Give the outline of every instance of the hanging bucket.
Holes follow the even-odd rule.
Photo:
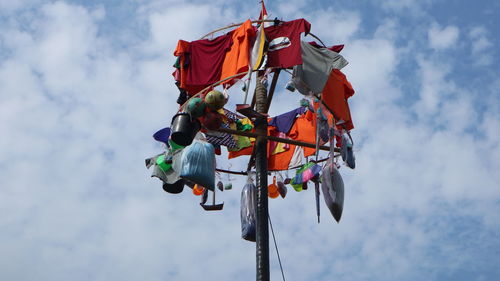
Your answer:
[[[191,144],[196,134],[200,128],[200,125],[198,120],[191,121],[191,117],[188,113],[182,112],[175,115],[172,120],[171,131],[172,131],[171,138],[177,145],[187,146]]]
[[[174,194],[177,194],[182,192],[185,184],[183,179],[181,179],[172,184],[164,183],[163,186],[163,190],[166,192]]]

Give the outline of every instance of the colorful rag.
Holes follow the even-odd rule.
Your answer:
[[[304,183],[310,180],[319,174],[321,170],[321,167],[313,162],[309,162],[296,171],[296,176],[292,179],[290,183],[295,190],[298,191],[302,191],[303,183]]]

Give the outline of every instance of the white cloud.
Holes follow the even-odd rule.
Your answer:
[[[0,0],[0,14],[8,14],[24,8],[28,8],[33,5],[37,4],[41,1],[39,0],[19,0],[15,1],[5,0]]]
[[[244,179],[234,180],[234,190],[218,193],[218,201],[225,201],[225,210],[219,213],[203,212],[189,189],[177,196],[163,193],[158,180],[150,178],[142,159],[161,151],[161,146],[152,142],[151,133],[168,124],[176,108],[177,92],[171,78],[172,51],[178,39],[192,40],[234,18],[245,18],[247,12],[217,1],[214,5],[149,2],[141,1],[135,21],[148,31],[142,44],[128,43],[122,48],[116,49],[112,38],[100,32],[111,11],[58,2],[45,4],[36,8],[30,21],[24,13],[1,27],[0,39],[6,55],[0,59],[0,249],[0,280],[198,280],[237,280],[254,278],[255,245],[240,239],[239,210],[239,189]],[[451,63],[441,51],[429,56],[415,41],[399,48],[395,41],[405,38],[397,26],[403,22],[393,17],[377,28],[373,36],[358,34],[365,28],[360,11],[326,11],[297,11],[313,23],[313,31],[328,43],[347,43],[343,54],[351,63],[344,70],[357,92],[351,100],[357,155],[357,170],[341,169],[346,187],[345,211],[340,225],[335,223],[321,201],[321,224],[316,224],[313,189],[298,193],[290,189],[286,199],[270,200],[270,209],[287,278],[299,280],[396,280],[447,279],[449,272],[483,274],[486,280],[494,280],[498,247],[500,180],[498,173],[500,154],[498,99],[498,81],[481,90],[488,106],[479,108],[471,93],[478,90],[460,86]],[[300,99],[300,95],[279,91],[272,106],[276,112]],[[417,81],[400,81],[402,61],[410,61],[419,74]],[[445,34],[446,46],[458,40],[458,27],[437,27],[435,35]],[[271,243],[272,280],[281,278]],[[409,97],[408,83],[416,83],[418,97]],[[486,32],[474,29],[468,35],[488,39]],[[240,91],[234,90],[231,102],[242,99]],[[488,50],[488,44],[478,40],[480,51]],[[455,39],[449,36],[449,28],[457,28]]]
[[[444,99],[450,95],[454,88],[454,86],[448,82],[445,76],[450,72],[450,68],[447,64],[437,63],[424,59],[420,59],[419,61],[421,80],[420,100],[416,105],[416,110],[421,117],[422,118],[430,119],[437,113]]]
[[[476,26],[469,31],[468,36],[471,41],[471,55],[473,59],[474,65],[481,66],[485,66],[493,64],[493,57],[492,50],[493,44],[488,37],[488,33],[487,29],[482,26]]]
[[[453,47],[456,43],[459,37],[459,31],[458,27],[451,25],[442,28],[438,25],[434,25],[429,29],[428,34],[429,46],[434,49],[438,50],[442,50],[447,49]]]
[[[331,42],[331,44],[342,44],[346,43],[360,30],[361,20],[359,13],[347,11],[345,12],[340,12],[330,8],[316,12],[314,17],[306,17],[311,20],[312,28],[312,32],[326,42]]]

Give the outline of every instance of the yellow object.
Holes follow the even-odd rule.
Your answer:
[[[287,144],[279,142],[278,142],[275,148],[271,154],[273,155],[286,151],[285,147]]]
[[[253,128],[254,126],[251,120],[247,117],[244,118],[239,120],[239,122],[243,125],[251,125]],[[255,138],[249,138],[251,142],[254,142],[255,140]]]

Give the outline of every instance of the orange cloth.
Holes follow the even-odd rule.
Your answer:
[[[254,29],[250,20],[246,20],[241,26],[236,29],[232,31],[232,37],[233,43],[230,49],[226,54],[222,68],[221,80],[228,77],[238,74],[238,73],[247,72],[249,68],[251,44],[256,34]],[[236,77],[224,82],[225,86],[227,84],[232,85],[237,77]],[[246,74],[242,74],[241,77],[245,75]]]
[[[354,128],[347,99],[353,95],[354,91],[351,84],[347,80],[345,75],[339,70],[333,69],[323,90],[322,97],[323,102],[329,107],[333,110],[333,114],[337,122],[342,120],[346,123],[344,125],[346,130],[350,130]]]
[[[288,137],[294,140],[306,142],[313,144],[315,144],[316,130],[316,117],[314,113],[308,110],[306,113],[300,116],[296,119],[294,124],[288,134]],[[274,171],[281,170],[288,170],[289,165],[292,159],[295,149],[296,145],[291,144],[288,150],[278,154],[272,155],[268,155],[268,170]],[[309,156],[315,154],[315,148],[304,147],[304,156]]]
[[[185,67],[185,54],[188,53],[189,49],[189,42],[183,40],[179,40],[176,48],[174,52],[174,56],[179,57],[180,69],[180,88],[185,89],[186,87],[186,83],[185,85],[187,70]]]
[[[293,145],[291,143],[289,149],[281,153],[276,154],[272,155],[268,155],[268,170],[273,171],[284,170],[288,170],[288,167],[294,153],[296,145]]]

